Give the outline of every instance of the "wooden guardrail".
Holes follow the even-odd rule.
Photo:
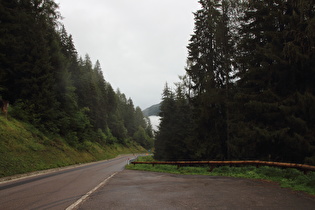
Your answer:
[[[134,161],[131,163],[135,165],[138,164],[144,164],[161,165],[177,165],[178,168],[182,166],[190,166],[203,165],[207,165],[210,167],[210,171],[212,171],[215,167],[222,166],[235,166],[250,165],[258,167],[261,166],[271,166],[285,168],[294,168],[305,172],[305,173],[309,171],[315,171],[315,166],[308,165],[302,164],[288,163],[274,162],[264,161],[260,161],[254,160],[256,161]]]

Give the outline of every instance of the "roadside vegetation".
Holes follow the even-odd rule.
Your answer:
[[[1,138],[0,145],[0,177],[8,176],[30,172],[71,165],[75,164],[91,162],[101,160],[113,158],[121,154],[127,154],[146,151],[140,146],[133,141],[128,142],[124,145],[119,144],[103,145],[96,142],[84,141],[79,148],[75,148],[69,145],[65,139],[59,136],[48,135],[43,133],[33,126],[29,124],[13,119],[7,120],[2,116],[0,116],[0,134]]]
[[[199,0],[200,8],[195,13],[195,28],[187,46],[188,53],[186,70],[175,88],[166,85],[162,93],[162,101],[160,107],[161,122],[156,136],[154,157],[158,160],[264,160],[315,165],[315,73],[314,69],[315,61],[315,6],[314,1],[308,0],[299,1],[229,0]]]
[[[153,166],[150,164],[141,164],[135,165],[131,164],[125,167],[128,169],[148,171],[168,173],[190,175],[198,175],[219,176],[223,176],[254,179],[262,180],[266,180],[278,183],[282,187],[305,192],[310,194],[315,195],[315,172],[310,172],[306,174],[296,169],[282,169],[274,167],[269,167],[265,166],[257,168],[253,166],[239,167],[232,167],[226,166],[218,167],[214,168],[212,172],[209,172],[209,167],[183,167],[177,168],[177,166],[171,165],[157,165]],[[152,156],[145,156],[143,157],[139,157],[137,161],[155,161]]]
[[[0,2],[1,19],[0,36],[0,155],[0,177],[33,171],[112,158],[119,154],[137,152],[153,148],[153,132],[149,120],[144,118],[141,108],[134,106],[133,101],[118,89],[115,91],[105,77],[99,61],[93,62],[87,53],[83,58],[77,51],[72,37],[63,26],[58,4],[53,0],[34,0],[18,1],[6,0]]]
[[[84,57],[78,54],[72,39],[72,35],[68,34],[61,21],[61,15],[57,3],[52,0],[46,1],[42,0],[12,1],[0,1],[1,20],[0,37],[0,108],[9,121],[15,119],[31,125],[47,136],[57,145],[63,140],[75,150],[89,150],[90,142],[94,145],[104,145],[108,147],[119,144],[127,148],[130,143],[139,145],[150,150],[153,146],[153,133],[150,121],[144,118],[141,108],[134,105],[132,99],[127,97],[124,93],[120,92],[119,88],[115,91],[109,82],[105,78],[99,61],[93,62],[87,53]]]

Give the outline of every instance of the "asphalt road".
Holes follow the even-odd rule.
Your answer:
[[[126,209],[148,210],[161,209],[235,209],[283,209],[287,210],[294,209],[302,210],[315,209],[315,197],[281,188],[276,184],[264,181],[224,177],[216,177],[192,175],[178,175],[150,172],[123,170],[127,160],[134,156],[125,156],[109,160],[61,170],[53,172],[3,183],[0,183],[0,210],[57,209],[65,209],[69,210],[76,209],[84,210],[111,209],[115,210]]]
[[[113,210],[129,209],[146,210],[176,209],[181,210],[206,209],[204,210],[219,209],[229,209],[233,210],[238,209],[250,209],[301,210],[315,209],[315,198],[302,193],[294,192],[288,189],[280,188],[277,184],[264,181],[224,177],[216,177],[193,175],[176,175],[160,173],[124,170],[113,177],[101,188],[94,193],[83,203],[79,207],[80,210],[100,209]]]
[[[35,176],[7,182],[0,183],[0,210],[6,210],[51,209],[66,209],[77,201],[91,192],[105,183],[107,179],[119,171],[123,170],[128,158],[132,158],[134,156],[122,156],[117,158],[85,165],[79,167],[75,167]]]

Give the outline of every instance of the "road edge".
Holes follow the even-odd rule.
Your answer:
[[[73,210],[75,209],[81,204],[93,193],[100,188],[106,184],[109,180],[110,179],[115,176],[118,172],[116,172],[114,173],[108,177],[98,185],[94,188],[84,195],[78,200],[74,203],[65,209],[68,210]]]

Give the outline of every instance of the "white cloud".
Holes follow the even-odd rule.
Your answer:
[[[158,131],[159,129],[158,127],[160,124],[161,117],[157,116],[149,116],[150,121],[152,126],[152,128],[154,131]]]

